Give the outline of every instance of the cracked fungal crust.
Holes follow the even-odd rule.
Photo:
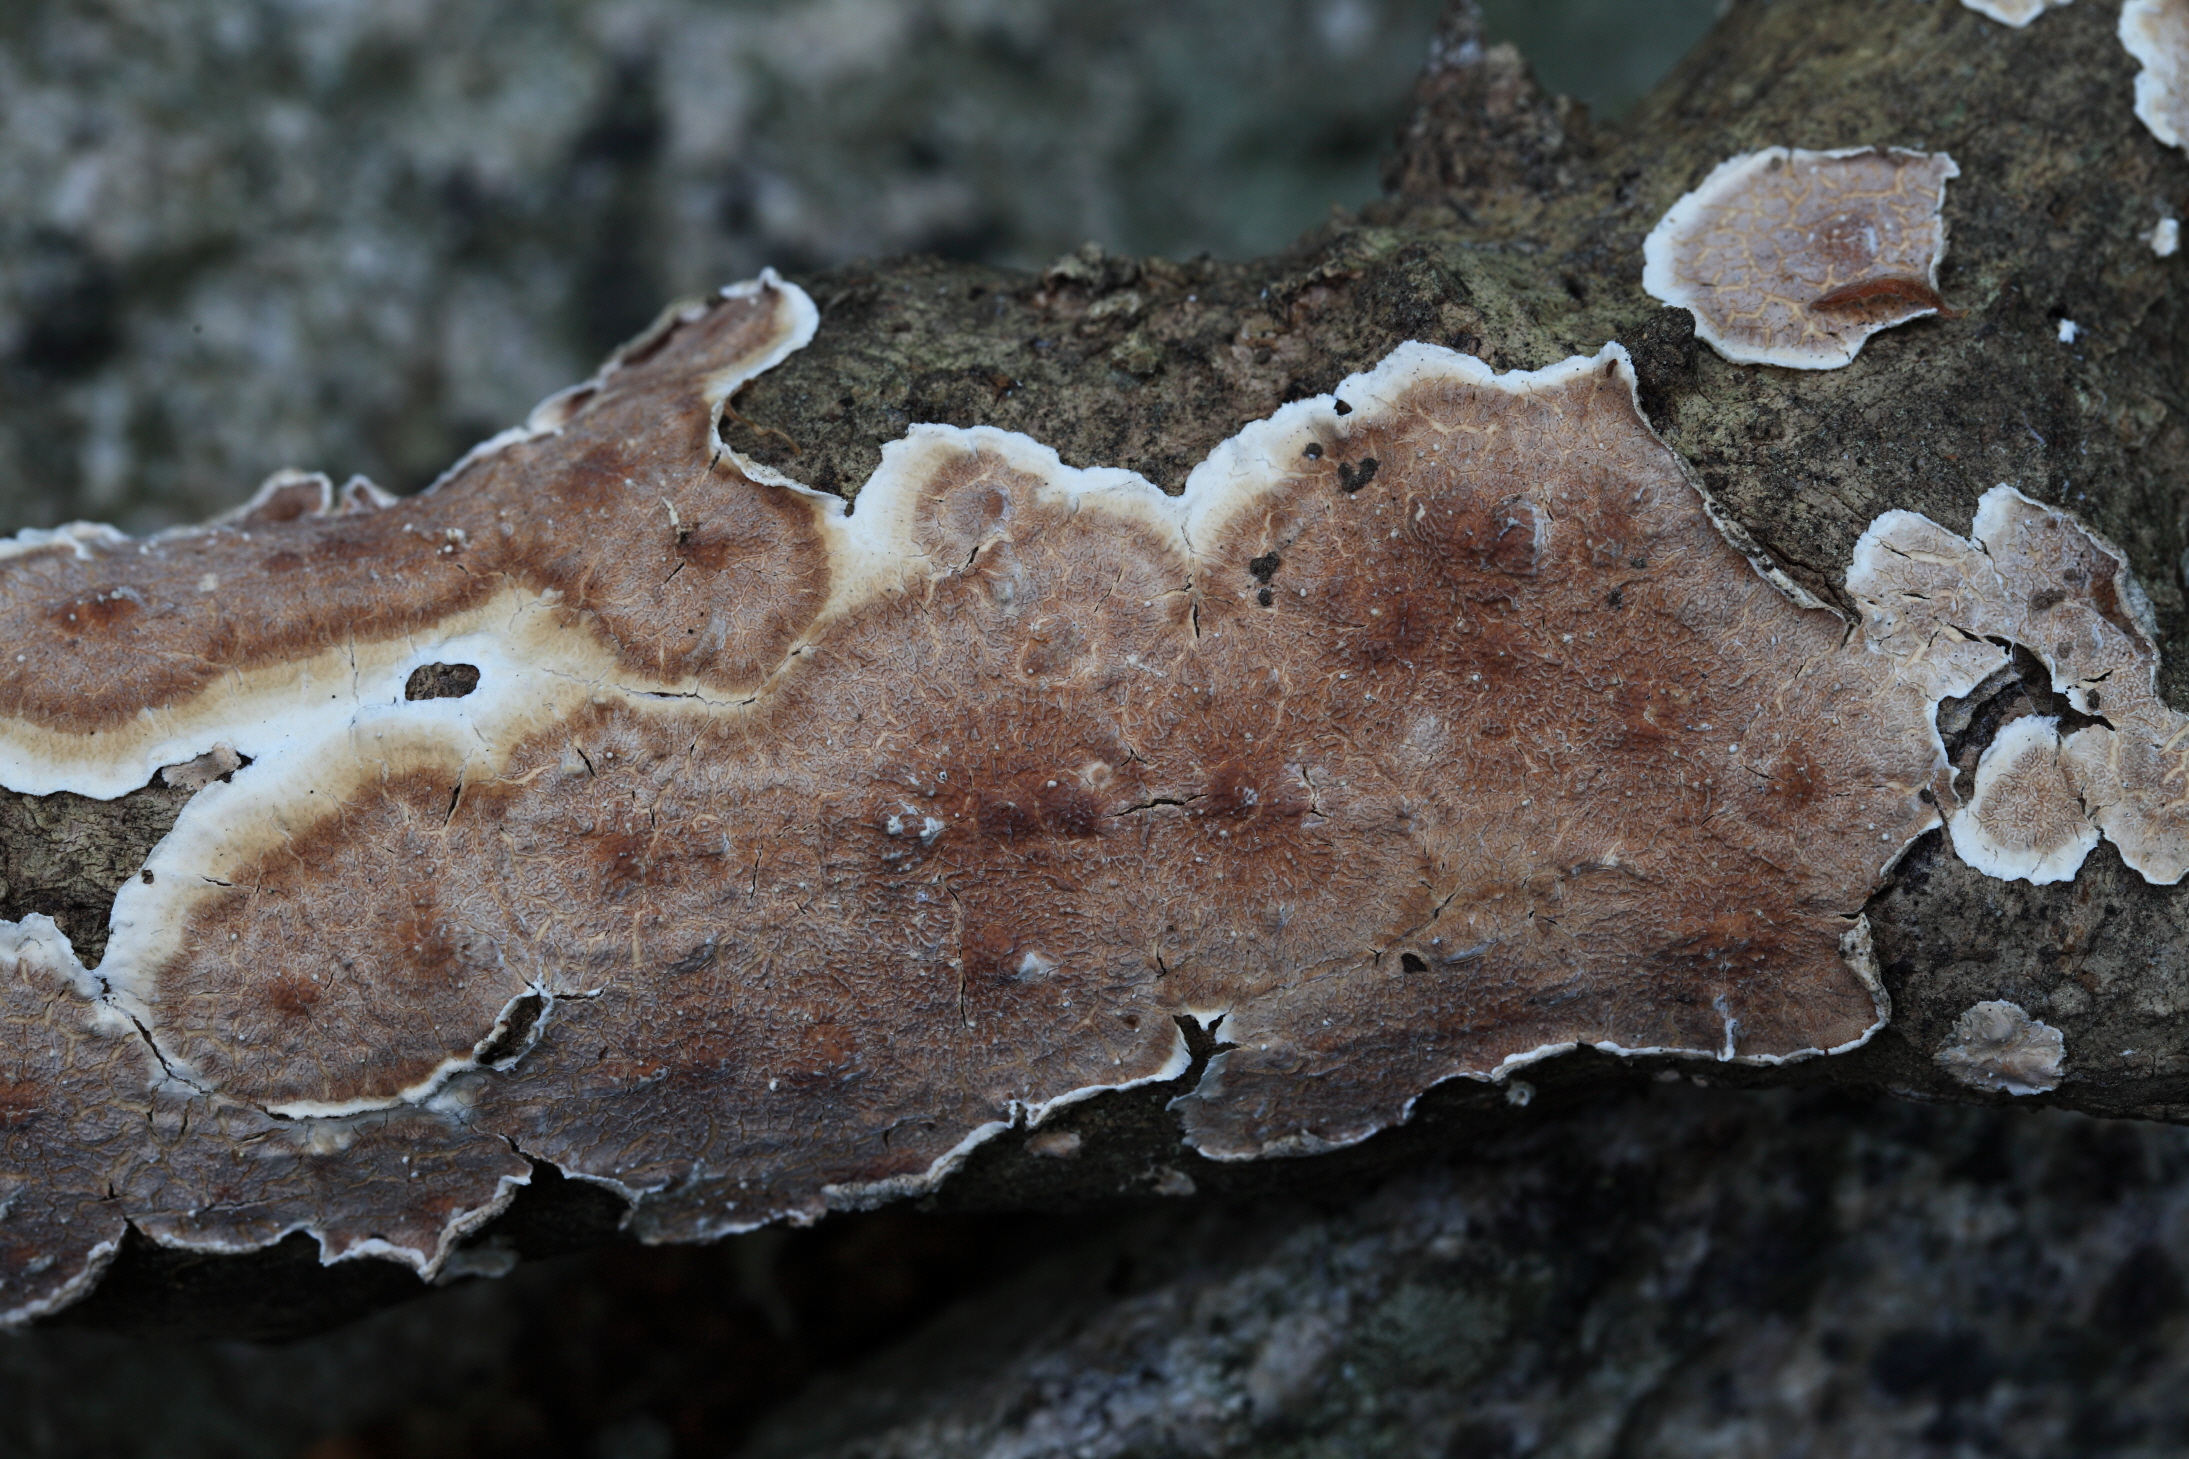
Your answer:
[[[1732,362],[1830,370],[1851,362],[1871,334],[1922,316],[1945,312],[1936,288],[1947,235],[1941,213],[1946,182],[1960,173],[1950,156],[1889,148],[1812,151],[1776,147],[1727,159],[1671,207],[1645,240],[1644,288],[1652,297],[1694,313],[1697,333]]]
[[[2189,136],[2189,0],[2126,0],[2118,24],[2119,40],[2141,67],[2135,81],[2135,113],[2158,140],[2171,147],[2184,147]]]
[[[12,1082],[5,1169],[100,1218],[0,1218],[1,1312],[23,1317],[74,1293],[124,1217],[161,1241],[234,1250],[310,1229],[331,1258],[379,1252],[433,1271],[539,1158],[628,1195],[648,1239],[692,1239],[932,1186],[979,1140],[1089,1093],[1183,1074],[1185,1016],[1229,1041],[1181,1109],[1190,1141],[1217,1159],[1309,1151],[1365,1138],[1443,1078],[1492,1078],[1574,1045],[1775,1063],[1857,1045],[1885,1016],[1858,909],[1953,789],[1931,716],[1940,687],[1742,554],[1640,413],[1623,349],[1512,375],[1424,344],[1239,433],[1169,499],[1130,472],[1066,468],[1045,446],[999,430],[915,426],[847,510],[718,445],[729,393],[811,335],[811,303],[768,278],[681,312],[419,497],[395,502],[284,476],[226,522],[137,543],[94,528],[20,537],[0,564],[0,612],[19,646],[0,727],[0,777],[14,790],[119,795],[172,764],[198,791],[116,900],[106,956],[89,972],[40,918],[19,925],[0,1074]]]
[[[1847,587],[1863,608],[1865,634],[1937,697],[1962,694],[2007,663],[2006,643],[2022,644],[2037,656],[2076,714],[2090,721],[2062,738],[2051,720],[2017,721],[1987,749],[1972,805],[1956,817],[1952,839],[1961,858],[1990,875],[2041,882],[2071,879],[2100,834],[2116,843],[2124,862],[2154,884],[2173,885],[2189,872],[2189,719],[2172,710],[2156,691],[2159,657],[2150,606],[2128,570],[2126,554],[2066,515],[2001,484],[1983,496],[1968,540],[1919,515],[1898,510],[1879,517],[1859,542]]]

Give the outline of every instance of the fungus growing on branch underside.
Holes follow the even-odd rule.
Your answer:
[[[1859,635],[1729,542],[1683,467],[1642,419],[1622,349],[1511,375],[1419,343],[1224,442],[1171,499],[1127,471],[1073,469],[1023,435],[920,425],[891,446],[854,506],[746,465],[714,430],[728,394],[811,336],[813,305],[772,277],[679,312],[418,497],[346,511],[329,497],[136,542],[92,528],[29,536],[0,551],[0,624],[23,657],[0,663],[0,783],[113,798],[224,747],[171,831],[116,896],[106,957],[92,973],[39,917],[0,941],[0,1049],[0,1172],[31,1172],[52,1219],[0,1221],[0,1312],[20,1318],[76,1293],[128,1220],[158,1241],[232,1251],[310,1229],[331,1257],[383,1253],[435,1271],[539,1159],[625,1194],[647,1240],[693,1239],[932,1187],[978,1142],[1088,1094],[1185,1074],[1181,1018],[1222,1035],[1181,1114],[1202,1153],[1232,1160],[1344,1145],[1398,1121],[1439,1080],[1492,1079],[1572,1046],[1774,1063],[1858,1045],[1885,1017],[1860,910],[1892,862],[1954,802],[1932,708],[1989,672],[1867,622]]]
[[[1644,289],[1658,300],[1693,312],[1697,333],[1730,361],[1811,369],[1837,368],[1850,362],[1873,333],[1928,314],[1950,314],[1938,293],[1937,270],[1945,249],[1944,188],[1960,171],[1948,155],[1882,147],[1817,152],[1776,147],[1727,159],[1670,208],[1645,240]]]
[[[2118,24],[2118,38],[2140,67],[2135,82],[2135,114],[2161,143],[2178,148],[2189,144],[2189,2],[2189,0],[2126,0]]]

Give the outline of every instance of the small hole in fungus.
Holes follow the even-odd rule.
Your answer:
[[[447,664],[437,662],[420,666],[413,671],[406,682],[404,697],[410,701],[469,696],[476,688],[482,676],[476,666],[468,664]]]
[[[1352,407],[1346,402],[1341,399],[1333,401],[1335,413],[1342,416],[1352,413]]]
[[[1321,459],[1324,453],[1323,448],[1319,443],[1310,443],[1304,450],[1303,455],[1310,459]]]
[[[527,1040],[546,1008],[545,998],[536,993],[522,995],[511,1003],[506,1016],[507,1021],[496,1031],[488,1043],[475,1051],[474,1060],[478,1066],[491,1068],[506,1065],[524,1050]]]
[[[149,885],[154,883],[155,879],[154,872],[148,868],[141,871],[140,876],[143,883]]]
[[[1408,952],[1401,955],[1401,965],[1404,971],[1411,973],[1419,973],[1427,971],[1427,962],[1416,953]]]

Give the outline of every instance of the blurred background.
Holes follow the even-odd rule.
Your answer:
[[[1089,239],[1130,254],[1257,256],[1376,192],[1378,163],[1401,119],[1441,0],[257,0],[10,0],[0,7],[0,531],[89,517],[139,531],[202,518],[237,502],[268,472],[289,464],[411,491],[550,392],[579,378],[668,301],[773,267],[795,274],[866,256],[918,251],[1035,268]],[[1518,42],[1546,81],[1616,118],[1701,34],[1715,0],[1485,0],[1489,36]]]

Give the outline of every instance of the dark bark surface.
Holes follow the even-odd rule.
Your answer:
[[[2111,6],[2073,5],[2013,31],[1946,0],[1741,0],[1668,82],[1616,130],[1540,93],[1511,51],[1482,46],[1463,10],[1445,23],[1380,203],[1329,223],[1282,256],[1244,264],[1125,259],[1086,249],[1038,275],[918,258],[838,269],[804,280],[823,312],[816,341],[741,394],[733,446],[818,486],[850,496],[912,421],[1025,431],[1077,466],[1128,466],[1173,492],[1212,445],[1287,401],[1324,391],[1412,338],[1476,354],[1500,369],[1537,367],[1618,339],[1632,350],[1650,418],[1723,506],[1804,586],[1833,601],[1857,535],[1883,510],[1913,508],[1960,532],[1982,491],[2000,481],[2071,510],[2128,550],[2173,655],[2161,682],[2177,705],[2189,703],[2188,620],[2179,576],[2189,455],[2180,382],[2189,377],[2180,258],[2159,259],[2139,235],[2189,206],[2189,161],[2155,141],[2130,111],[2133,64],[2114,38]],[[2065,1032],[2068,1074],[2056,1093],[2020,1101],[2113,1116],[2189,1121],[2189,891],[2149,886],[2103,845],[2073,882],[2043,887],[1987,879],[1958,861],[1935,832],[1904,860],[1868,909],[1895,1016],[1861,1051],[1783,1068],[1710,1070],[1714,1082],[1985,1103],[1932,1061],[1957,1016],[1977,1001],[2009,998]],[[1669,204],[1727,155],[1775,144],[1820,148],[1890,145],[1951,152],[1962,169],[1945,202],[1951,242],[1941,286],[1959,315],[1883,332],[1845,369],[1815,373],[1731,365],[1696,340],[1686,312],[1662,309],[1639,289],[1642,238]],[[1045,1126],[1082,1137],[1076,1159],[1044,1158],[1017,1132],[983,1148],[936,1201],[957,1209],[1078,1209],[1137,1193],[1341,1190],[1373,1171],[1472,1146],[1607,1090],[1651,1080],[1663,1064],[1580,1053],[1532,1068],[1533,1104],[1472,1083],[1433,1090],[1408,1126],[1334,1156],[1221,1166],[1186,1151],[1165,1102],[1192,1084],[1099,1097]],[[364,1264],[322,1272],[294,1242],[254,1256],[206,1260],[135,1245],[71,1322],[261,1334],[301,1331],[393,1297],[411,1278]],[[0,796],[0,915],[49,912],[93,958],[114,888],[172,821],[182,797],[156,785],[112,803]],[[575,1183],[538,1181],[483,1238],[538,1255],[611,1236],[617,1208]]]

